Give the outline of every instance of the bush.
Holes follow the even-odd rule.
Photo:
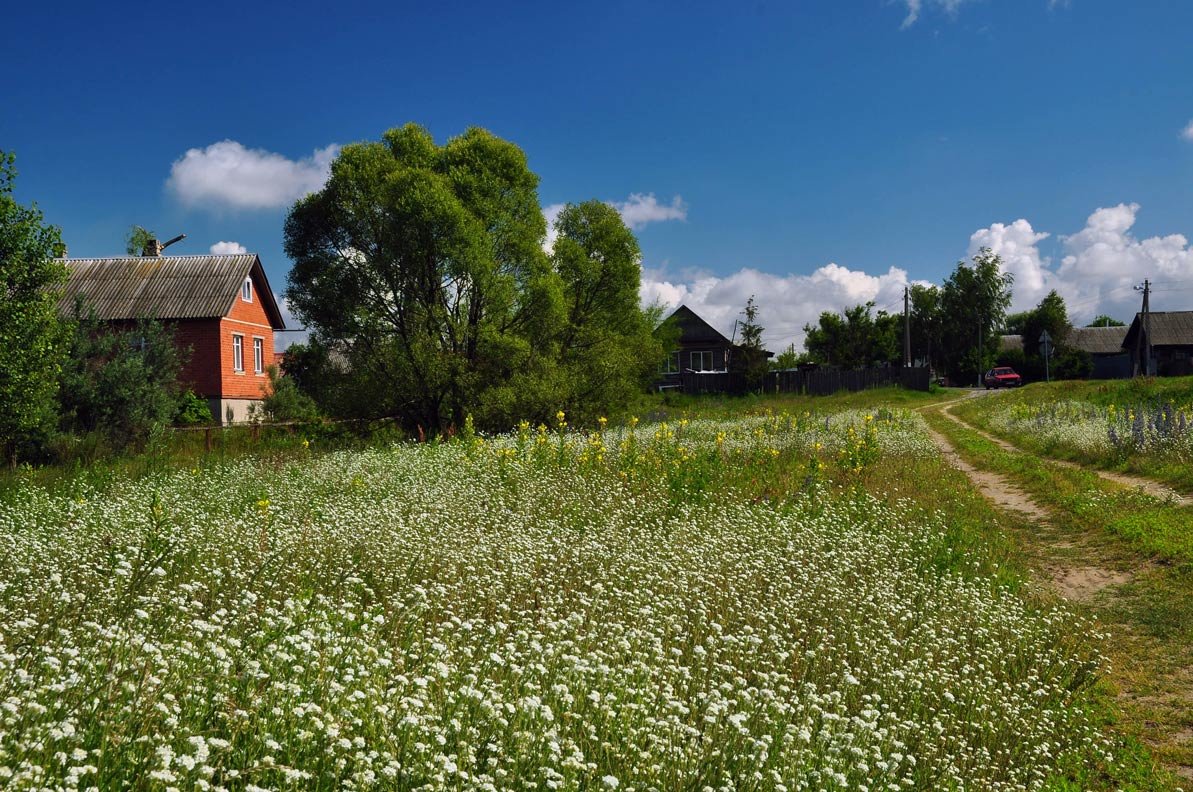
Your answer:
[[[263,401],[264,411],[275,421],[309,421],[319,417],[319,412],[314,400],[300,389],[293,379],[280,375],[276,366],[270,366],[268,372],[271,393]]]
[[[213,423],[213,417],[208,402],[197,395],[191,390],[187,390],[179,397],[178,408],[174,421],[175,425],[187,426]]]
[[[145,437],[154,425],[172,423],[178,413],[178,375],[181,368],[181,359],[170,333],[160,322],[142,321],[129,328],[115,328],[90,317],[78,319],[62,373],[59,397],[63,431],[77,433],[102,431],[118,448]]]

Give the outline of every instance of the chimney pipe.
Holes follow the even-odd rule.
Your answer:
[[[156,238],[147,239],[142,252],[142,257],[160,257],[164,246]]]

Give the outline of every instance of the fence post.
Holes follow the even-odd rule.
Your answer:
[[[204,431],[205,433],[205,451],[209,454],[212,450],[212,431],[211,427],[206,427]]]

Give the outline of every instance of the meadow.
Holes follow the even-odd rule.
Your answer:
[[[1082,383],[1038,383],[1022,390],[958,406],[954,411],[966,420],[1035,453],[1108,469],[1135,473],[1167,483],[1182,492],[1193,492],[1193,378],[1125,380]]]
[[[507,435],[481,438],[467,427],[452,441],[323,452],[316,443],[286,457],[209,458],[188,465],[10,481],[0,500],[0,786],[16,789],[556,789],[691,790],[1113,788],[1148,773],[1107,725],[1096,624],[1054,601],[1031,595],[997,543],[948,501],[945,470],[918,414],[897,406],[865,408],[849,400],[842,409],[809,409],[572,428],[561,413],[550,427],[523,424]]]

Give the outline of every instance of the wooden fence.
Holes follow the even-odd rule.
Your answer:
[[[927,367],[896,368],[886,367],[849,370],[831,369],[788,370],[766,373],[762,390],[766,392],[795,393],[814,395],[827,395],[840,391],[858,391],[887,386],[896,386],[912,390],[929,391],[930,371]],[[684,393],[695,394],[715,393],[719,394],[742,395],[749,391],[744,374],[737,373],[702,373],[686,372],[680,375],[681,389]]]

